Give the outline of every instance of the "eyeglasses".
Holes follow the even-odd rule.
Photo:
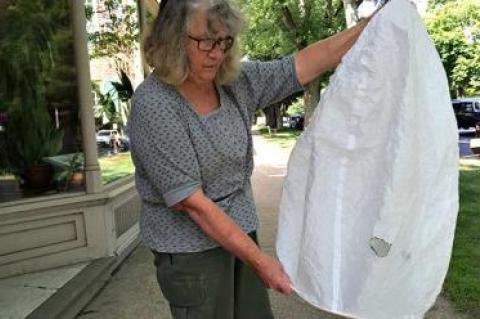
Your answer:
[[[198,49],[202,51],[209,52],[213,50],[214,48],[218,46],[219,48],[225,52],[232,48],[234,42],[234,38],[229,36],[225,38],[221,38],[216,40],[214,39],[199,39],[192,36],[188,35],[189,38],[197,42]]]
[[[160,10],[161,13],[163,9],[166,5],[168,0],[161,0],[159,8]]]

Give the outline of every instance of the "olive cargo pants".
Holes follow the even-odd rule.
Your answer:
[[[172,314],[174,319],[273,319],[267,292],[262,282],[251,268],[222,248],[215,248],[204,252],[174,254],[154,252],[158,283],[165,298],[169,301]],[[256,242],[256,233],[249,234]]]

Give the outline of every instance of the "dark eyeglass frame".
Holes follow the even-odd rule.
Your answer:
[[[166,5],[168,0],[161,0],[159,8],[160,10],[160,13]]]
[[[226,52],[232,48],[234,43],[234,38],[230,36],[225,37],[225,38],[216,39],[204,38],[206,39],[201,39],[188,35],[189,38],[197,42],[197,46],[200,51],[209,52],[213,51],[217,46],[224,52]],[[211,45],[207,45],[208,49],[207,49],[204,44],[202,48],[201,44],[202,43],[206,44],[207,42],[205,41],[211,41]],[[222,42],[224,46],[222,49]]]

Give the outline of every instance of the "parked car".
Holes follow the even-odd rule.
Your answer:
[[[97,132],[96,137],[96,143],[106,147],[111,145],[111,142],[114,136],[115,135],[120,136],[117,134],[119,134],[117,130],[101,130]]]
[[[452,104],[456,117],[459,130],[467,130],[471,132],[475,132],[476,128],[480,127],[480,97],[474,97],[470,98],[464,98],[452,100]]]
[[[288,119],[288,126],[291,128],[302,130],[303,130],[304,126],[304,115],[302,114],[292,114]]]

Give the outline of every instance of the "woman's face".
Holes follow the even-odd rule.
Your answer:
[[[206,10],[199,10],[192,18],[189,30],[187,32],[187,43],[186,47],[189,61],[190,72],[187,79],[200,83],[207,83],[213,81],[225,57],[225,52],[217,44],[211,51],[204,51],[199,49],[198,41],[191,38],[200,39],[211,39],[215,40],[224,39],[227,35],[226,28],[220,25],[216,28],[216,32],[213,34],[209,33],[208,26],[207,14]]]

